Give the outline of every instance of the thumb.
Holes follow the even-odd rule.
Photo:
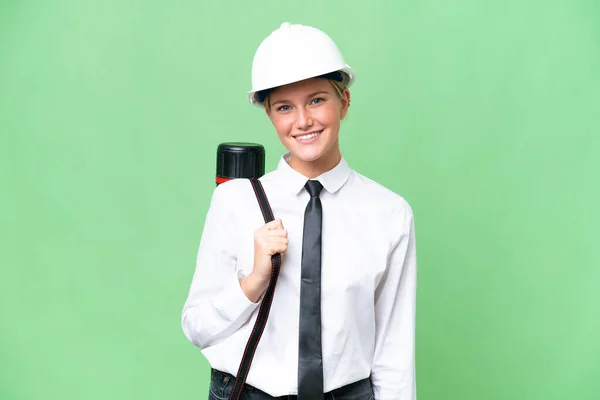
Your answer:
[[[280,226],[282,226],[281,220],[280,219],[276,219],[272,221],[266,224],[266,225],[269,230],[273,230],[280,229]]]

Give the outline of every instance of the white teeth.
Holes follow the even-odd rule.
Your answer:
[[[301,136],[297,136],[296,138],[300,140],[306,140],[311,139],[319,135],[322,132],[316,132],[314,133]]]

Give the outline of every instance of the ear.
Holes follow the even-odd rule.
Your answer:
[[[342,94],[341,103],[342,101],[342,107],[340,113],[340,118],[342,121],[345,117],[347,113],[348,109],[350,105],[350,91],[346,88],[344,88],[344,90]]]

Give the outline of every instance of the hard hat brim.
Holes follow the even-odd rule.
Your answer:
[[[257,100],[257,93],[262,91],[298,82],[308,79],[314,78],[321,75],[319,75],[309,76],[283,83],[277,86],[266,87],[262,88],[257,88],[247,93],[248,99],[251,104],[259,107],[263,107],[263,103]],[[345,87],[349,88],[354,82],[356,78],[356,74],[353,68],[346,64],[343,68],[332,71],[325,71],[322,75],[329,73],[340,71],[346,74],[348,78],[347,82],[345,82]]]

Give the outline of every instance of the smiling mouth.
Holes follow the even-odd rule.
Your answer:
[[[323,132],[321,131],[315,131],[317,132],[313,132],[306,134],[302,135],[294,136],[295,139],[302,141],[304,141],[312,139],[318,136]]]

